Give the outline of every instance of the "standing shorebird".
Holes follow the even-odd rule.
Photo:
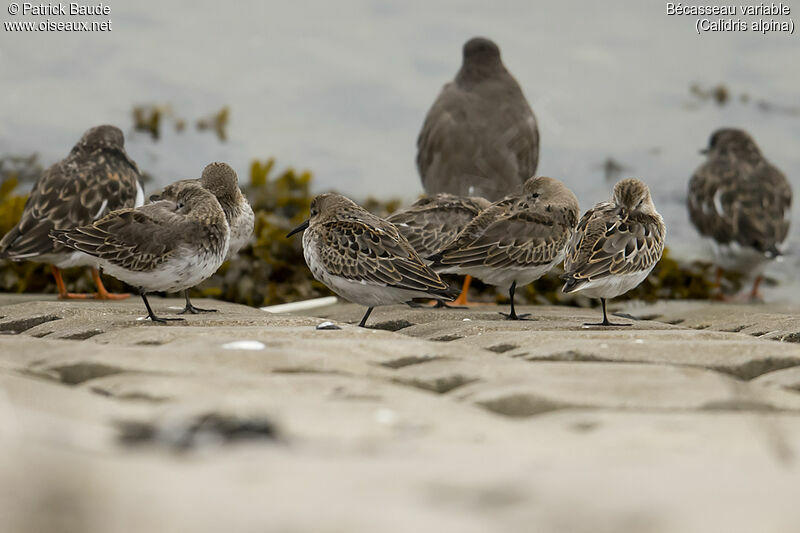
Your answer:
[[[697,169],[689,183],[688,208],[691,221],[700,234],[711,240],[718,263],[717,278],[718,284],[723,268],[755,276],[750,296],[751,300],[757,298],[763,270],[769,261],[781,255],[780,247],[789,232],[792,195],[791,187],[784,175],[764,158],[751,136],[742,130],[725,128],[714,132],[704,153],[708,154],[706,162]]]
[[[175,201],[184,189],[198,184],[213,194],[219,202],[230,228],[230,234],[229,245],[225,259],[227,261],[237,253],[248,241],[252,234],[254,226],[254,213],[248,201],[239,188],[236,172],[227,163],[215,162],[206,166],[199,180],[195,179],[180,180],[166,187],[162,190],[150,196],[150,201],[167,200]],[[190,301],[189,289],[185,289],[185,308],[178,314],[190,313],[195,314],[203,312],[215,312],[215,309],[204,309],[195,307]]]
[[[224,212],[214,195],[198,184],[183,187],[175,200],[162,200],[133,209],[122,209],[109,214],[91,225],[67,230],[54,230],[50,233],[55,241],[75,250],[94,256],[104,272],[137,288],[152,321],[161,323],[182,318],[162,318],[154,314],[147,299],[147,293],[158,291],[177,292],[196,285],[211,276],[223,262],[229,247],[230,230]]]
[[[408,208],[394,213],[386,219],[395,224],[400,232],[422,258],[430,257],[450,243],[481,211],[490,205],[489,201],[480,197],[461,197],[446,193],[441,193],[422,198]],[[472,279],[467,275],[461,294],[466,295]],[[450,307],[439,300],[436,307]]]
[[[49,236],[51,230],[63,230],[89,224],[113,210],[142,205],[144,196],[139,169],[124,149],[124,137],[122,131],[111,125],[103,125],[87,130],[67,157],[49,168],[39,177],[29,194],[20,222],[0,240],[0,257],[16,261],[32,261],[50,263],[61,299],[88,298],[92,295],[68,293],[59,269],[80,266],[91,266],[93,278],[98,290],[94,297],[100,299],[118,299],[130,296],[108,293],[103,284],[93,258],[55,242]]]
[[[661,215],[656,211],[647,186],[641,180],[629,178],[619,181],[615,186],[611,201],[597,204],[583,215],[574,234],[568,243],[564,265],[565,293],[581,291],[587,296],[601,299],[603,314],[603,322],[584,325],[619,326],[631,324],[613,324],[607,318],[606,299],[618,296],[634,288],[644,281],[661,257],[664,246],[666,229]]]
[[[510,196],[493,204],[478,215],[449,245],[430,258],[432,262],[431,267],[439,273],[469,274],[485,282],[508,290],[510,301],[510,313],[504,315],[511,320],[522,318],[515,313],[514,296],[517,285],[524,286],[539,278],[564,259],[565,247],[575,228],[579,214],[579,206],[575,195],[560,181],[547,177],[534,177],[526,182],[520,194]]]
[[[448,193],[460,196],[481,196],[493,202],[515,192],[529,178],[535,175],[539,151],[539,135],[535,117],[519,85],[503,64],[498,46],[487,38],[475,37],[466,42],[463,47],[463,62],[454,80],[445,85],[427,114],[417,141],[417,166],[426,194]],[[469,282],[467,277],[457,304],[465,304]]]
[[[330,193],[317,196],[311,203],[309,219],[288,233],[287,238],[299,232],[304,232],[302,240],[305,260],[314,277],[343,298],[368,307],[358,326],[364,327],[369,316],[375,306],[405,303],[416,297],[452,300],[455,295],[436,273],[428,267],[394,225],[368,212],[347,198],[337,194]]]

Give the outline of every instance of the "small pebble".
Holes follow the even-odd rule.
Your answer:
[[[241,340],[227,343],[221,346],[224,349],[229,349],[252,350],[260,350],[265,348],[264,344],[258,341],[248,340]]]
[[[395,412],[393,410],[386,408],[381,408],[376,411],[375,415],[375,419],[377,423],[384,425],[393,425],[395,422],[397,417]]]
[[[317,325],[316,328],[318,330],[339,330],[342,328],[330,321],[326,321]]]

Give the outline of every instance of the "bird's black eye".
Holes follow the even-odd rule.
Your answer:
[[[185,205],[184,202],[180,201],[177,204],[177,208],[180,209],[184,208]]]
[[[534,193],[530,196],[533,198],[534,198],[534,199],[539,197],[540,196],[539,193]]]

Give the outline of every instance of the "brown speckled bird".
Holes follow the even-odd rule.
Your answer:
[[[417,165],[425,191],[430,195],[443,192],[463,196],[481,196],[493,202],[515,192],[529,178],[534,176],[538,162],[539,136],[535,117],[519,85],[502,63],[499,47],[489,39],[477,37],[466,42],[463,48],[463,63],[454,80],[446,84],[426,116],[418,141]]]
[[[575,228],[579,214],[579,205],[575,196],[561,181],[548,177],[535,177],[528,180],[519,194],[511,195],[485,209],[466,226],[453,241],[432,257],[431,267],[439,273],[451,273],[468,274],[509,292],[510,312],[504,315],[510,320],[517,320],[524,317],[515,313],[514,296],[517,285],[524,286],[539,278],[563,260],[565,247]]]
[[[51,230],[65,230],[92,223],[113,210],[141,205],[144,199],[140,173],[137,166],[125,152],[123,133],[115,126],[105,125],[92,128],[85,133],[66,158],[47,169],[33,185],[20,222],[0,240],[0,257],[16,261],[36,261],[50,264],[57,284],[60,298],[86,298],[92,295],[68,293],[59,269],[77,266],[91,266],[98,292],[93,296],[100,299],[123,298],[129,295],[109,294],[104,287],[93,258],[53,241],[50,237]]]
[[[718,264],[717,279],[718,284],[723,269],[730,269],[754,277],[750,298],[756,299],[762,271],[769,261],[781,255],[780,247],[787,236],[790,225],[792,190],[784,175],[764,158],[752,137],[742,130],[726,128],[714,132],[704,153],[708,154],[707,161],[697,169],[690,180],[687,200],[690,219],[700,234],[709,239],[714,249]]]
[[[104,272],[137,288],[146,306],[149,318],[154,322],[164,323],[168,320],[183,320],[175,318],[168,319],[155,316],[145,294],[156,291],[177,292],[196,285],[211,276],[223,262],[228,250],[230,233],[225,214],[214,195],[198,184],[183,187],[175,200],[162,200],[133,209],[124,209],[112,212],[91,225],[65,230],[53,230],[50,235],[59,243],[69,248],[93,256]]]
[[[195,179],[180,180],[151,195],[149,199],[152,202],[164,199],[175,200],[186,187],[192,187],[197,183],[215,195],[225,213],[230,229],[229,247],[225,259],[229,259],[237,253],[249,240],[252,234],[254,226],[254,213],[249,203],[239,188],[237,175],[233,168],[223,162],[215,162],[206,166],[199,180]],[[188,288],[185,292],[185,309],[178,314],[190,313],[195,314],[203,312],[215,312],[215,309],[204,309],[195,307],[191,302]]]
[[[481,211],[491,205],[489,201],[480,197],[459,197],[445,192],[428,197],[421,198],[409,207],[392,213],[386,220],[395,224],[400,232],[423,259],[436,253],[453,240],[463,228],[467,226]]]
[[[565,294],[579,291],[588,296],[601,299],[604,321],[593,325],[610,326],[631,324],[613,324],[607,318],[606,299],[616,297],[639,285],[649,274],[661,258],[664,246],[666,230],[663,220],[653,204],[648,187],[640,179],[623,179],[615,185],[611,201],[597,204],[583,215],[574,234],[568,244],[564,264]]]
[[[456,296],[444,281],[428,267],[394,225],[368,212],[349,199],[337,194],[330,193],[317,196],[311,203],[309,219],[289,233],[287,237],[303,231],[303,250],[305,259],[314,277],[343,298],[369,307],[358,326],[364,327],[369,316],[375,306],[405,303],[417,297],[438,298],[450,301]]]

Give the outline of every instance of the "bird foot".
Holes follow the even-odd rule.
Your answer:
[[[160,323],[164,324],[169,322],[170,321],[185,321],[185,318],[160,317],[153,315],[148,317],[152,322],[156,323]]]
[[[99,300],[123,300],[128,298],[132,295],[128,293],[115,293],[103,292],[99,292],[94,294],[94,299]]]
[[[500,312],[498,313],[506,318],[506,320],[517,320],[528,321],[531,314],[527,313],[517,315],[516,313],[510,313]]]
[[[177,314],[184,314],[188,313],[193,314],[208,313],[217,312],[217,309],[205,309],[196,307],[191,304],[187,304],[182,311]]]
[[[59,300],[80,300],[95,299],[95,294],[77,293],[72,293],[66,292],[64,293],[60,293],[58,297]]]
[[[595,326],[612,327],[616,327],[618,326],[623,327],[628,326],[632,326],[632,323],[616,323],[608,321],[596,323],[584,323],[583,326]]]

